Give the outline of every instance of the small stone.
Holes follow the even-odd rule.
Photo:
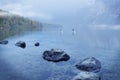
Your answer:
[[[15,46],[21,47],[22,48],[26,48],[26,43],[24,41],[20,41],[16,43]]]
[[[89,57],[91,58],[87,58],[82,61],[79,63],[75,65],[77,69],[85,71],[94,72],[99,72],[101,68],[101,62],[95,58],[93,57]]]
[[[101,80],[101,77],[97,74],[92,72],[80,71],[82,72],[78,73],[79,74],[72,79],[73,80]]]
[[[6,40],[2,41],[0,41],[0,44],[4,45],[8,44],[8,41]]]
[[[70,58],[70,56],[63,51],[59,49],[52,49],[49,51],[50,50],[46,50],[43,54],[43,59],[47,60],[48,61],[57,62],[64,61],[68,61]]]
[[[39,42],[36,42],[34,45],[37,47],[40,45]]]

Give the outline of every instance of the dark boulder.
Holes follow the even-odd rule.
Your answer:
[[[24,41],[20,41],[15,44],[15,45],[22,48],[26,48],[26,43]]]
[[[94,72],[99,72],[101,68],[101,62],[95,58],[93,57],[89,57],[91,58],[87,58],[82,61],[79,63],[75,65],[77,69],[85,71]]]
[[[85,72],[81,71],[83,72],[77,73],[79,74],[72,79],[73,80],[101,80],[101,78],[98,74],[91,72]]]
[[[0,44],[4,45],[8,44],[8,41],[6,40],[2,41],[0,41]]]
[[[48,61],[57,62],[64,61],[68,61],[70,58],[70,56],[63,51],[59,49],[51,49],[49,52],[49,50],[44,52],[43,54],[43,58]]]
[[[33,45],[37,47],[41,44],[38,42],[37,42]]]

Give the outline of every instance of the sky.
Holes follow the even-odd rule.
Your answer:
[[[1,9],[6,10],[12,13],[16,14],[33,19],[38,20],[45,23],[63,24],[68,24],[72,25],[79,24],[89,24],[102,23],[103,21],[104,20],[108,22],[109,24],[112,20],[113,23],[113,19],[119,16],[115,13],[111,13],[116,9],[112,8],[115,7],[114,5],[118,2],[120,2],[119,0],[114,0],[116,2],[113,2],[113,0],[106,0],[107,1],[101,0],[1,0],[0,3]],[[111,8],[114,10],[109,9]]]

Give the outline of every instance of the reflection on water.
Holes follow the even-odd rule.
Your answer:
[[[113,68],[114,66],[118,66],[119,67],[120,64],[117,64],[119,60],[119,46],[120,48],[119,35],[118,37],[119,31],[103,31],[87,29],[74,29],[76,30],[76,34],[72,35],[72,29],[66,30],[67,29],[63,29],[63,33],[61,35],[61,30],[58,28],[54,28],[50,30],[49,29],[45,29],[45,31],[41,32],[34,32],[21,36],[17,36],[9,38],[9,44],[5,46],[0,45],[0,52],[1,56],[0,60],[1,64],[0,73],[2,75],[9,76],[9,77],[4,79],[5,80],[31,80],[70,80],[80,71],[76,69],[74,65],[84,58],[93,56],[100,60],[102,63],[102,68],[100,73],[102,77],[102,80],[120,80],[117,78],[119,78],[118,74],[120,74],[117,69],[120,69],[118,68],[116,67],[114,71]],[[68,53],[71,57],[70,61],[57,63],[48,62],[42,59],[42,53],[46,50],[48,50],[52,48],[58,48],[63,50]],[[24,49],[14,46],[15,43],[19,41],[24,41],[27,43],[27,47]],[[33,43],[40,42],[40,46],[39,47],[35,47]],[[3,71],[3,68],[7,70],[8,71]],[[3,80],[3,78],[1,75],[1,77],[0,77]]]

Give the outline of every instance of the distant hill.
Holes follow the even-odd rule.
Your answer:
[[[41,31],[43,26],[42,27],[42,23],[28,19],[29,18],[25,18],[23,17],[18,15],[12,14],[6,11],[0,10],[0,40],[7,38],[7,37],[22,33],[26,31]]]

